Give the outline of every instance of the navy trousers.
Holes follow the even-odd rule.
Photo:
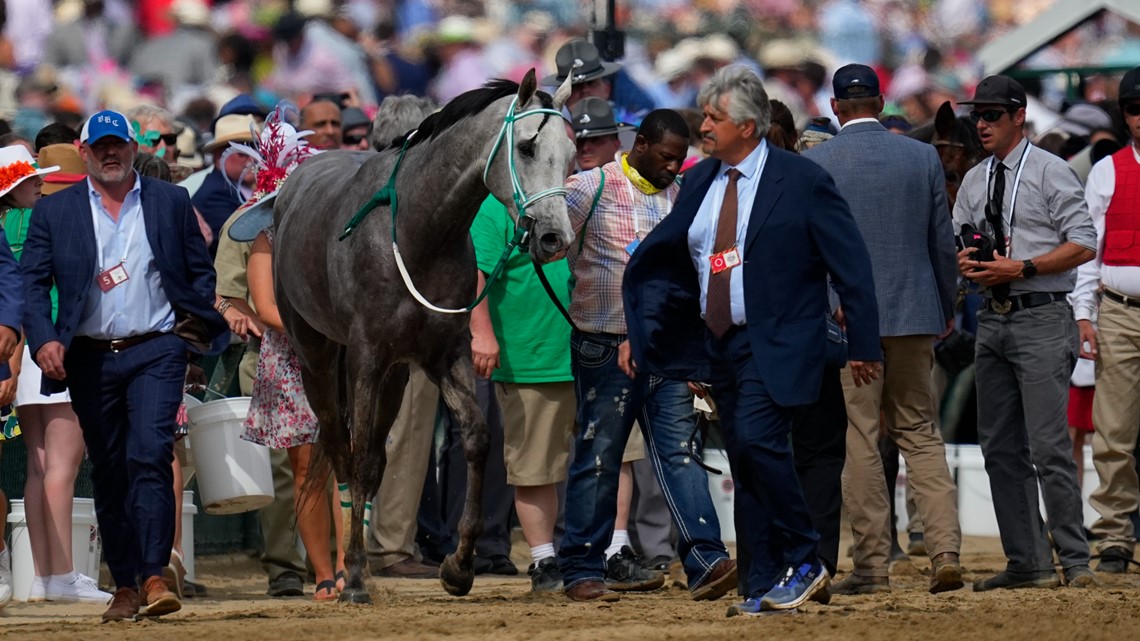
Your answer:
[[[750,566],[741,570],[747,573],[746,597],[761,596],[776,585],[786,567],[818,562],[819,542],[797,473],[790,437],[795,408],[781,406],[772,399],[755,366],[747,331],[734,326],[720,340],[708,335],[707,347],[712,367],[711,383],[736,489],[736,512],[739,518],[738,537],[743,539],[751,554]]]
[[[160,576],[169,562],[174,533],[173,443],[177,411],[182,398],[187,359],[187,343],[171,333],[114,353],[84,348],[81,342],[67,351],[65,362],[72,404],[79,419],[92,468],[95,507],[103,543],[105,557],[117,587],[137,587],[150,576]]]

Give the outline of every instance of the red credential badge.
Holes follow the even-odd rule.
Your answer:
[[[124,265],[121,263],[116,266],[102,272],[96,277],[98,285],[102,292],[106,293],[123,282],[129,280],[129,276],[126,271]]]
[[[709,256],[711,272],[714,274],[718,274],[726,270],[731,269],[741,264],[741,260],[738,249],[736,246]]]

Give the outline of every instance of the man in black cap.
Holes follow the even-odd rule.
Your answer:
[[[604,98],[588,97],[576,104],[571,112],[571,126],[573,130],[577,149],[576,158],[579,170],[585,171],[593,169],[614,160],[621,148],[619,134],[624,131],[630,131],[635,128],[616,121],[612,107]]]
[[[572,40],[561,47],[556,54],[557,73],[543,78],[541,84],[548,86],[559,86],[571,75],[571,94],[564,107],[571,112],[580,101],[590,97],[600,98],[616,105],[615,111],[624,112],[637,117],[621,118],[635,124],[654,106],[653,100],[624,73],[620,64],[603,60],[597,48],[586,40]]]
[[[834,73],[832,107],[842,128],[833,139],[803,153],[830,173],[859,226],[871,257],[879,310],[879,331],[886,364],[883,378],[859,387],[848,367],[841,372],[848,420],[846,462],[842,467],[843,500],[854,531],[854,572],[831,588],[836,594],[859,594],[890,591],[889,571],[892,523],[886,483],[878,447],[881,412],[886,418],[887,432],[905,458],[917,508],[922,517],[932,568],[930,591],[934,593],[963,588],[959,556],[961,539],[956,489],[947,467],[943,440],[935,424],[936,412],[930,377],[934,361],[933,341],[953,328],[957,280],[953,233],[949,215],[943,170],[934,146],[891,133],[877,120],[884,103],[877,74],[864,64],[849,64]]]
[[[986,305],[979,313],[976,346],[976,379],[978,402],[978,436],[989,477],[1000,534],[1008,562],[1004,571],[974,584],[975,591],[1003,588],[1053,587],[1060,584],[1053,565],[1053,547],[1057,549],[1067,584],[1076,587],[1096,586],[1097,580],[1088,568],[1089,550],[1083,526],[1083,508],[1066,420],[1069,380],[1078,347],[1077,331],[1066,296],[1074,287],[1077,266],[1095,257],[1097,239],[1078,178],[1062,159],[1034,147],[1024,136],[1026,94],[1021,85],[1007,76],[987,76],[977,87],[974,99],[958,101],[973,106],[972,115],[985,150],[993,154],[989,161],[975,167],[964,177],[954,209],[955,224],[970,224],[994,237],[996,249],[981,256],[970,246],[957,254],[961,276],[985,287]],[[1048,517],[1048,532],[1038,509],[1038,480]]]
[[[1091,527],[1101,559],[1096,570],[1109,573],[1126,573],[1133,556],[1136,535],[1131,517],[1140,506],[1140,486],[1135,469],[1135,450],[1140,429],[1140,404],[1136,403],[1140,374],[1134,365],[1140,357],[1140,243],[1133,242],[1140,230],[1140,123],[1140,66],[1127,72],[1120,83],[1118,98],[1131,138],[1131,144],[1093,166],[1086,185],[1086,200],[1098,237],[1096,259],[1080,267],[1074,297],[1075,314],[1081,338],[1081,357],[1097,360],[1096,394],[1093,403],[1093,459],[1100,481],[1090,500],[1101,516]],[[1102,292],[1098,305],[1097,289]]]

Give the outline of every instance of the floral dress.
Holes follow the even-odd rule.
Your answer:
[[[301,378],[301,363],[287,336],[267,328],[263,336],[252,394],[252,399],[242,435],[243,439],[273,448],[284,449],[317,442],[318,422],[307,400]]]

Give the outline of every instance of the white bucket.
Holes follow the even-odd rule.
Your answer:
[[[75,498],[73,504],[72,531],[72,549],[74,570],[98,580],[102,551],[93,499],[87,498]],[[10,545],[12,567],[13,599],[20,602],[27,601],[35,573],[30,540],[23,500],[13,500],[10,504],[10,510],[7,520],[11,534]]]
[[[899,471],[894,489],[896,514],[896,531],[905,531],[909,520],[906,497],[907,487],[907,476],[905,460],[900,453],[899,462]],[[945,453],[948,469],[952,480],[957,479],[958,469],[958,444],[945,443]]]
[[[988,476],[985,469],[984,458],[978,445],[959,444],[958,449],[958,485],[959,515],[962,534],[977,536],[1000,536]]]
[[[243,397],[217,400],[186,409],[190,421],[189,438],[194,454],[199,489],[205,511],[210,514],[234,514],[260,509],[273,501],[274,493],[268,448],[240,439],[251,398]]]
[[[708,482],[710,494],[720,526],[721,537],[724,543],[736,542],[734,515],[734,484],[726,454],[722,449],[706,448],[703,453],[702,460],[711,467],[722,471],[720,475],[708,473]]]

